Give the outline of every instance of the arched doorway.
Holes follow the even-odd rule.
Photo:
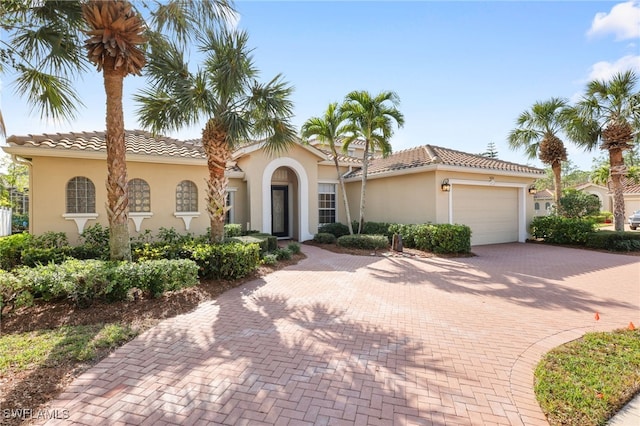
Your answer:
[[[272,234],[282,238],[289,238],[301,241],[307,240],[312,238],[308,230],[308,213],[309,209],[308,188],[308,179],[307,174],[302,165],[294,159],[287,157],[281,157],[274,160],[265,167],[262,182],[262,217],[263,232]]]

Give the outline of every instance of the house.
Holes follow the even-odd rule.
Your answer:
[[[430,145],[426,145],[398,152],[386,158],[373,158],[370,164],[366,192],[366,220],[405,223],[457,223],[469,225],[472,230],[472,245],[526,240],[529,223],[534,214],[533,198],[528,191],[536,179],[543,176],[543,170]],[[227,166],[229,214],[227,220],[243,227],[301,241],[310,240],[323,223],[347,221],[337,174],[331,155],[320,146],[298,143],[281,156],[270,156],[257,141],[238,147]],[[95,223],[108,224],[106,212],[106,158],[104,131],[48,135],[10,136],[2,150],[30,166],[30,232],[38,235],[51,230],[66,232],[73,243],[85,227]],[[180,232],[205,233],[209,224],[205,206],[206,160],[199,140],[183,141],[139,131],[126,131],[129,188],[130,230],[132,237],[147,229],[174,228]],[[361,159],[348,155],[339,155],[339,166],[345,177],[352,218],[358,218],[360,189],[362,181]]]
[[[555,197],[554,192],[549,189],[543,189],[545,190],[537,191],[534,195],[534,212],[535,216],[546,216],[552,214],[554,210],[555,206]]]

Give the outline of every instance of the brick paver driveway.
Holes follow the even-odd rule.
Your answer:
[[[187,314],[164,322],[123,347],[78,378],[50,407],[70,414],[70,420],[82,424],[296,424],[456,424],[546,424],[532,393],[532,368],[542,353],[587,331],[626,327],[631,320],[640,326],[640,258],[526,243],[475,247],[476,257],[447,259],[387,258],[339,255],[303,245],[308,258],[296,265],[235,289]],[[597,310],[601,320],[593,319]]]

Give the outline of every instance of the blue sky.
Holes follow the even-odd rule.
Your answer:
[[[540,161],[527,159],[523,153],[509,149],[506,140],[517,116],[537,101],[560,96],[576,101],[590,79],[607,79],[616,71],[633,69],[640,74],[640,0],[624,2],[566,1],[519,2],[353,1],[240,1],[236,3],[240,14],[239,27],[248,31],[256,63],[265,81],[280,73],[294,86],[295,125],[299,127],[309,117],[322,114],[331,101],[341,101],[351,90],[367,90],[374,94],[382,90],[394,90],[401,99],[400,109],[405,116],[405,126],[397,131],[391,141],[395,151],[427,143],[479,154],[493,141],[502,160],[541,166]],[[81,97],[87,107],[81,110],[76,121],[69,123],[53,123],[41,120],[14,92],[9,75],[2,82],[2,110],[9,135],[104,130],[104,97],[101,76],[92,71],[79,82]],[[145,84],[142,77],[128,77],[125,81],[125,126],[129,129],[139,129],[130,95]],[[589,170],[599,152],[585,153],[565,141],[568,146],[570,159],[583,170]],[[170,135],[182,139],[199,138],[201,127],[193,127]]]

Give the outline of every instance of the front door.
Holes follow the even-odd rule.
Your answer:
[[[271,186],[271,199],[272,235],[279,237],[287,237],[289,233],[289,220],[288,197],[288,186]]]

